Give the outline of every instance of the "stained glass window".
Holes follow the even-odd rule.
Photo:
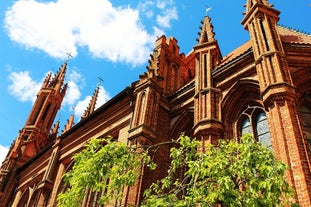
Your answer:
[[[242,130],[242,134],[248,133],[246,134],[252,134],[252,129],[250,120],[247,116],[242,123],[242,127],[241,125]]]
[[[249,106],[243,113],[241,125],[241,131],[240,131],[242,135],[246,133],[251,134],[252,134],[254,138],[264,146],[266,146],[270,149],[272,149],[271,137],[269,132],[269,128],[266,115],[261,107],[255,106]]]
[[[257,137],[259,142],[264,146],[266,146],[270,149],[272,149],[272,145],[270,136],[268,124],[266,116],[264,112],[260,112],[257,117],[256,126]]]

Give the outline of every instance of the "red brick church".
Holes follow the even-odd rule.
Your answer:
[[[73,166],[72,156],[81,150],[83,146],[90,138],[112,136],[118,141],[143,145],[154,144],[176,138],[183,132],[204,142],[216,143],[220,139],[238,139],[243,132],[253,133],[254,138],[274,151],[276,157],[288,165],[287,179],[296,191],[296,198],[300,206],[311,207],[311,35],[277,25],[280,12],[265,0],[247,0],[242,26],[250,33],[250,40],[223,57],[213,31],[212,23],[208,15],[203,19],[197,43],[187,55],[180,52],[175,38],[162,36],[156,40],[154,49],[145,73],[139,76],[139,79],[99,108],[94,111],[98,90],[94,92],[93,97],[80,122],[74,124],[72,115],[62,131],[58,133],[59,123],[54,121],[66,92],[67,86],[64,82],[67,64],[63,64],[56,74],[49,74],[44,81],[26,123],[19,133],[1,167],[0,180],[0,207],[40,206],[57,207],[57,194],[63,191],[65,187],[61,177]],[[135,187],[126,190],[122,206],[138,206],[142,198],[143,191],[154,181],[162,177],[168,165],[168,149],[161,149],[157,153],[158,170],[144,173]],[[86,191],[82,206],[97,206],[92,203],[97,198],[96,194]]]

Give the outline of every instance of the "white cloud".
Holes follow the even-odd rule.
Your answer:
[[[72,105],[80,98],[81,94],[80,90],[76,82],[72,81],[68,81],[68,88],[66,92],[66,94],[63,101],[63,105]]]
[[[56,58],[65,58],[67,52],[71,52],[73,56],[77,55],[78,46],[86,46],[95,57],[104,58],[114,62],[119,61],[130,63],[134,65],[145,62],[154,42],[154,35],[147,32],[139,19],[139,10],[130,8],[113,7],[111,3],[107,0],[59,0],[55,2],[44,3],[33,0],[18,0],[14,4],[6,13],[5,18],[5,27],[11,39],[23,45],[27,48],[36,48],[41,50]]]
[[[84,100],[79,101],[75,107],[75,116],[77,117],[81,117],[88,106],[92,97],[90,96],[88,96],[84,98]]]
[[[157,0],[157,7],[160,9],[165,9],[169,6],[174,5],[174,1],[172,0]]]
[[[177,10],[177,8],[175,7],[171,7],[173,8],[169,8],[164,10],[162,15],[157,15],[157,18],[156,18],[158,25],[164,28],[170,28],[171,26],[171,21],[175,19],[176,20],[178,19]]]
[[[75,107],[75,116],[80,117],[82,116],[84,112],[87,108],[88,107],[92,97],[90,96],[86,96],[83,100],[79,101]],[[111,97],[109,93],[105,90],[103,86],[100,86],[99,88],[99,92],[97,100],[95,109],[99,108],[101,106],[109,100],[111,99]]]
[[[80,73],[74,69],[70,70],[72,71],[69,71],[68,75],[67,75],[69,80],[76,82],[82,82],[84,84],[85,79],[84,78],[81,73]]]
[[[11,72],[9,76],[9,78],[12,82],[8,87],[9,93],[16,97],[19,100],[23,102],[30,101],[34,102],[36,97],[36,95],[39,90],[41,86],[41,82],[38,82],[32,79],[29,74],[29,71],[22,71],[20,72]]]
[[[159,27],[163,29],[171,27],[171,21],[178,18],[174,0],[159,0],[156,2],[148,0],[141,0],[136,9],[128,7],[115,7],[107,0],[60,0],[48,2],[42,2],[34,0],[18,0],[6,11],[4,24],[10,38],[14,41],[19,43],[29,49],[39,49],[56,58],[66,58],[66,52],[70,52],[75,57],[78,53],[78,47],[87,47],[94,57],[103,58],[115,62],[119,61],[136,65],[144,63],[147,59],[150,52],[154,44],[155,36],[154,31],[147,31],[146,27],[142,24],[142,18],[147,17],[153,24],[150,28]],[[157,11],[156,23],[152,22],[152,18]]]
[[[99,89],[98,100],[97,98],[96,108],[98,108],[109,100],[111,99],[111,97],[109,93],[109,92],[106,91],[103,86],[100,86]]]
[[[143,1],[139,2],[137,9],[142,13],[146,15],[147,18],[152,18],[154,14],[154,12],[152,8],[153,6],[154,8],[154,1],[146,0],[148,1]]]
[[[23,102],[30,101],[34,102],[37,94],[41,87],[41,85],[44,79],[37,81],[32,78],[29,71],[23,71],[19,72],[11,72],[9,75],[9,79],[11,80],[11,84],[8,87],[8,92],[19,100]],[[81,74],[74,70],[70,70],[68,73],[68,78],[67,82],[68,84],[68,88],[62,104],[72,106],[80,99],[81,95],[80,89],[84,84],[84,78]]]
[[[138,6],[138,10],[145,15],[148,19],[154,18],[155,13],[157,13],[156,18],[156,24],[151,27],[155,28],[155,27],[159,29],[157,30],[162,30],[164,33],[163,29],[170,28],[172,20],[177,20],[178,18],[178,14],[176,5],[174,0],[161,0],[153,1],[147,0],[145,1],[141,1]]]
[[[0,167],[5,158],[8,152],[9,148],[10,147],[7,147],[0,145]]]
[[[68,105],[72,106],[73,105],[79,100],[81,96],[81,92],[80,91],[82,85],[83,87],[85,79],[84,78],[80,73],[75,70],[71,70],[68,74],[68,88],[65,96],[63,101],[63,105]]]

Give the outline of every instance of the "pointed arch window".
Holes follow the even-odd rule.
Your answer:
[[[242,114],[240,120],[240,135],[247,133],[253,135],[254,138],[264,146],[266,146],[270,149],[272,149],[271,137],[270,135],[269,128],[266,115],[264,111],[261,107],[255,106],[249,106]]]
[[[269,149],[272,149],[272,145],[270,136],[268,124],[266,115],[264,112],[260,112],[257,117],[256,124],[256,128],[257,138],[260,143],[265,146],[268,146]]]
[[[241,126],[241,130],[242,134],[247,134],[245,133],[249,134],[252,134],[252,129],[250,121],[251,120],[247,117],[245,117],[243,121]]]
[[[134,126],[137,126],[143,123],[144,121],[144,111],[146,108],[147,97],[145,96],[147,96],[146,91],[142,91],[142,92],[139,96],[138,103],[137,101],[136,108],[136,113],[137,115],[135,119]]]

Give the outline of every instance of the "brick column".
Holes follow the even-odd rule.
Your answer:
[[[296,190],[297,196],[300,206],[310,206],[311,202],[311,186],[310,159],[302,130],[301,129],[298,116],[297,109],[294,99],[290,97],[280,97],[276,96],[265,102],[265,104],[268,110],[267,115],[271,134],[273,147],[276,157],[281,160],[289,166],[289,169],[286,173],[287,180],[294,188]]]

